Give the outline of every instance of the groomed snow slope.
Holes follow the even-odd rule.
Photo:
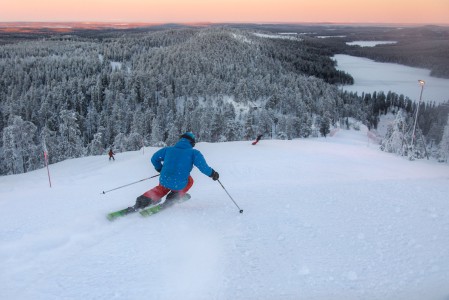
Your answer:
[[[158,179],[152,179],[105,194],[101,192],[156,174],[148,159],[156,149],[116,154],[116,162],[109,162],[106,155],[69,160],[50,166],[53,188],[49,188],[46,169],[19,175],[0,177],[0,299],[22,300],[101,299],[237,299],[372,300],[445,300],[449,299],[449,165],[426,160],[412,161],[379,151],[377,146],[370,142],[365,129],[361,131],[340,130],[333,137],[287,141],[263,140],[254,147],[250,142],[200,143],[196,146],[204,155],[209,164],[220,173],[220,180],[244,212],[240,214],[221,186],[195,169],[192,173],[195,183],[191,191],[192,199],[148,218],[132,215],[110,223],[105,217],[106,213],[132,205],[139,195],[155,185]]]

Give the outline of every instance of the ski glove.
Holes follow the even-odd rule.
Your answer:
[[[219,179],[219,173],[212,169],[212,174],[209,176],[215,181]]]
[[[163,168],[158,168],[160,169],[154,169],[159,173],[160,173],[162,169]]]

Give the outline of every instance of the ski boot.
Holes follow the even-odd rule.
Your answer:
[[[179,192],[171,191],[166,197],[166,201],[176,200],[181,198]]]
[[[149,198],[142,195],[138,197],[137,197],[135,205],[127,208],[127,213],[132,213],[145,208],[150,205],[156,203],[150,198]]]

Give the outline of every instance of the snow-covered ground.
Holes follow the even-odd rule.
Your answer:
[[[48,183],[46,169],[20,175],[0,177],[0,299],[26,300],[95,299],[217,299],[391,300],[449,300],[449,165],[426,160],[412,161],[380,151],[367,137],[367,132],[339,130],[332,137],[286,141],[264,140],[254,147],[250,142],[200,143],[196,147],[202,151],[210,165],[220,173],[220,180],[244,212],[240,213],[220,185],[193,169],[195,183],[191,191],[192,199],[148,218],[132,215],[110,223],[105,217],[106,213],[133,204],[136,197],[157,183],[155,178],[105,194],[100,192],[156,174],[148,159],[156,149],[116,154],[116,162],[109,162],[106,155],[69,160],[50,166],[52,189]]]
[[[382,91],[386,94],[389,91],[404,95],[414,101],[418,101],[420,97],[421,87],[417,80],[424,80],[425,84],[422,96],[422,100],[426,102],[431,102],[442,103],[449,100],[449,79],[438,78],[430,76],[430,70],[421,68],[417,68],[391,63],[384,63],[376,62],[370,59],[339,54],[332,57],[338,62],[337,69],[342,70],[352,75],[354,79],[354,84],[343,86],[342,89],[352,92],[356,92],[361,96],[363,92],[370,93]]]

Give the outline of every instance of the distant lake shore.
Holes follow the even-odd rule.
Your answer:
[[[370,59],[340,54],[331,57],[337,61],[337,69],[344,71],[353,76],[354,80],[354,85],[348,85],[342,86],[343,90],[353,92],[357,92],[360,96],[363,92],[368,93],[378,92],[382,91],[386,93],[389,91],[404,95],[414,101],[418,101],[419,99],[421,88],[418,83],[418,79],[426,82],[423,93],[422,100],[426,102],[433,101],[437,103],[445,102],[449,100],[449,79],[438,78],[430,76],[430,70],[426,69],[410,67],[398,64],[376,62]]]
[[[378,45],[384,45],[395,44],[398,42],[396,41],[354,41],[352,42],[347,42],[346,44],[351,46],[370,47],[374,47]]]

